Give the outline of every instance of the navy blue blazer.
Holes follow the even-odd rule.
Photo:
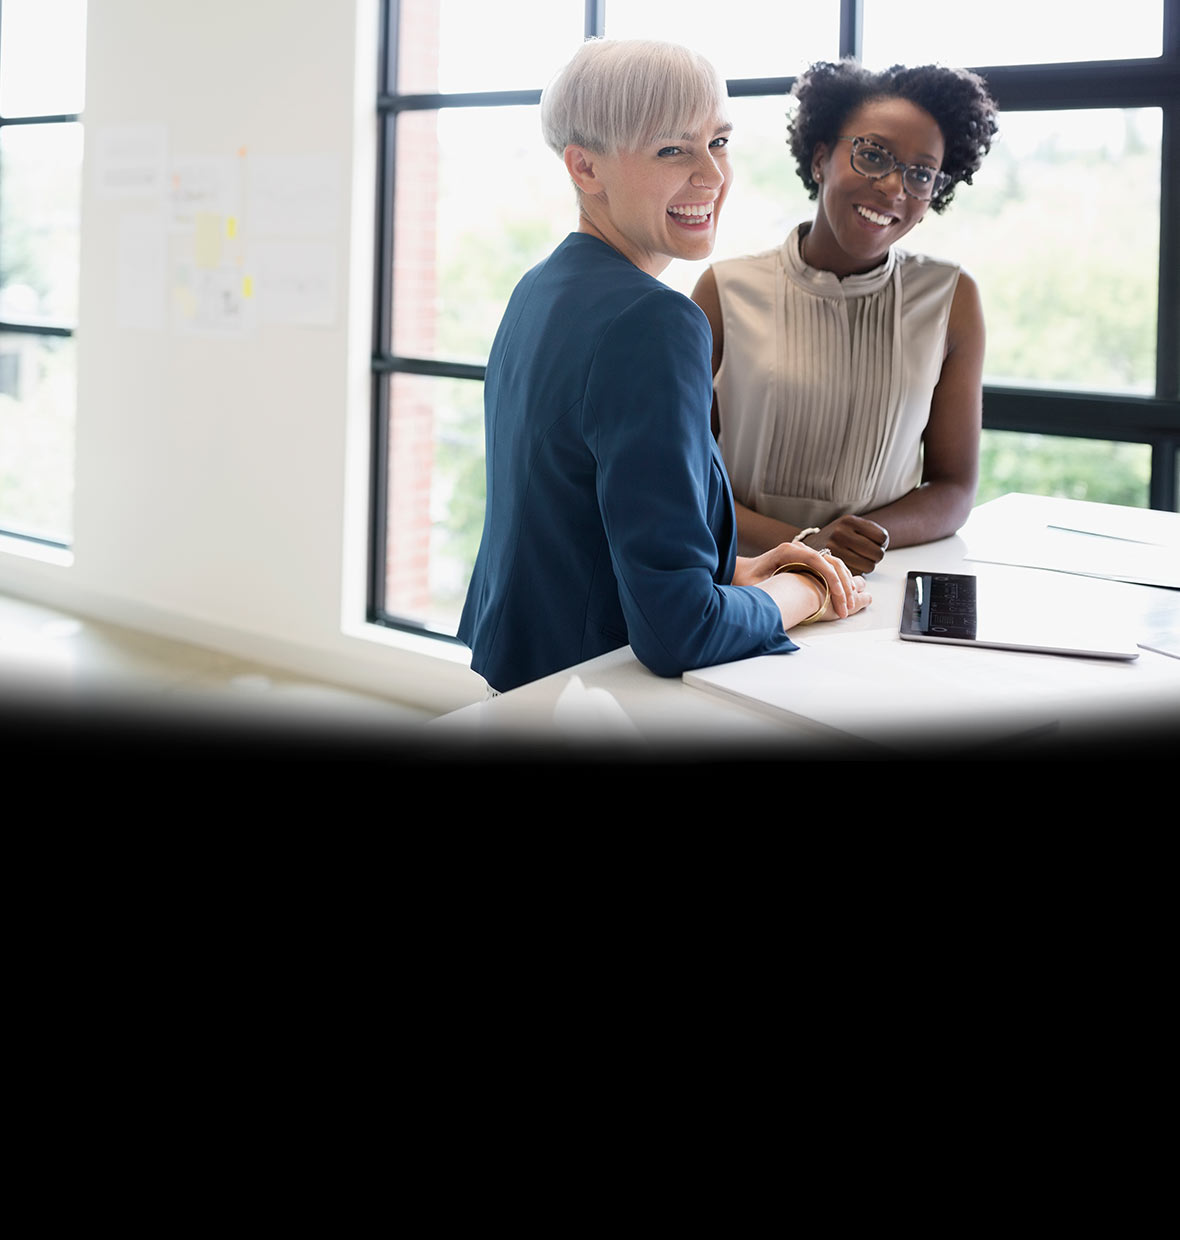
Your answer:
[[[692,300],[643,272],[606,242],[575,232],[518,282],[492,346],[485,378],[486,508],[482,538],[457,635],[473,649],[472,667],[501,692],[629,643],[638,659],[658,676],[677,676],[687,669],[797,648],[784,632],[778,606],[762,589],[731,586],[736,556],[736,524],[730,483],[710,428],[712,390],[710,325]]]

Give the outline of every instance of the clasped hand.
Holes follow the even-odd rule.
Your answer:
[[[828,548],[832,554],[843,560],[852,573],[869,574],[882,559],[889,544],[889,536],[885,528],[868,518],[845,513],[828,524],[817,533],[808,536],[807,543],[818,548]]]
[[[756,557],[738,557],[733,580],[734,585],[759,585],[768,580],[784,565],[798,563],[821,575],[830,589],[830,601],[825,613],[817,619],[830,620],[845,618],[862,610],[871,603],[871,595],[867,590],[863,576],[853,574],[843,560],[832,552],[824,554],[802,543],[787,542]]]

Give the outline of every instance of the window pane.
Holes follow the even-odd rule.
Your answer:
[[[1000,135],[971,186],[960,186],[944,216],[929,213],[903,246],[960,262],[979,280],[987,322],[985,382],[1146,395],[1154,394],[1160,215],[1161,115],[1158,109],[1108,110],[1000,114]]]
[[[982,433],[978,504],[1010,492],[1057,496],[1136,507],[1148,507],[1152,450],[1149,445],[986,430]]]
[[[395,206],[394,352],[401,355],[484,364],[511,290],[526,270],[542,258],[578,224],[573,191],[561,161],[542,141],[537,108],[514,107],[405,113],[399,118],[397,198]]]
[[[683,43],[706,55],[726,79],[794,76],[814,59],[835,59],[839,49],[839,0],[813,0],[808,5],[790,4],[777,0],[728,0],[722,13],[713,5],[670,5],[664,0],[607,0],[604,33],[612,38],[653,38]]]
[[[583,0],[513,0],[509,3],[491,3],[487,0],[402,0],[397,84],[399,93],[469,92],[473,91],[541,89],[560,65],[573,54],[583,38],[585,16]]]
[[[0,131],[0,317],[19,322],[43,322],[72,326],[77,320],[82,149],[82,125],[73,123],[7,127]]]
[[[1051,63],[1160,56],[1162,48],[1163,0],[1121,0],[1116,9],[1105,4],[1088,6],[1029,3],[1025,0],[992,0],[985,10],[973,10],[969,21],[939,0],[863,0],[863,61],[877,68],[894,63],[917,64],[932,62],[968,66]]]
[[[0,333],[0,530],[68,543],[72,529],[74,424],[75,420],[75,347],[71,338],[43,337],[21,333]]]
[[[7,117],[72,114],[82,110],[84,96],[86,0],[3,0],[0,30],[0,113]]]
[[[971,186],[962,186],[945,216],[929,215],[903,246],[961,262],[980,282],[988,324],[987,383],[1134,394],[1154,392],[1162,146],[1159,110],[1000,113],[1001,136]],[[515,282],[577,225],[573,192],[559,160],[544,146],[536,107],[454,108],[402,114],[397,123],[397,196],[394,209],[393,353],[443,362],[484,363]],[[391,375],[385,611],[433,632],[454,633],[479,541],[484,501],[482,383],[441,377]],[[526,0],[491,6],[479,0],[403,0],[401,11],[399,90],[410,92],[540,89],[582,40],[583,0]],[[1159,55],[1163,5],[1132,2],[1117,32],[1092,21],[1045,33],[1028,8],[960,34],[943,5],[904,4],[886,11],[878,0],[865,0],[865,60],[989,64]],[[799,7],[743,0],[727,5],[724,21],[650,0],[609,0],[604,7],[607,36],[668,38],[701,48],[728,79],[793,76],[814,60],[838,55],[839,0]],[[733,186],[720,221],[714,259],[779,246],[795,222],[814,216],[786,144],[787,97],[731,98]],[[1007,432],[984,432],[979,502],[1015,490],[1142,506],[1148,502],[1151,459],[1149,446]],[[688,294],[707,263],[672,263],[661,278]]]
[[[485,494],[482,382],[397,374],[391,377],[386,584],[386,609],[399,617],[419,623],[436,632],[455,634],[482,529]]]

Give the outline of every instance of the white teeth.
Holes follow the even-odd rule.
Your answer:
[[[886,226],[893,223],[893,217],[876,212],[868,208],[857,205],[856,209],[860,215],[875,224],[882,226]]]
[[[668,209],[669,214],[682,215],[694,218],[703,219],[708,218],[712,213],[712,204],[704,204],[702,205],[690,205],[673,207]]]

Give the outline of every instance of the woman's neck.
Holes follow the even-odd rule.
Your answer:
[[[803,263],[815,270],[827,272],[841,279],[854,275],[864,275],[881,267],[888,259],[888,252],[866,266],[854,264],[837,245],[826,254],[822,252],[828,249],[816,232],[814,221],[801,224],[799,235],[799,254]],[[821,230],[826,238],[831,236],[829,230]]]
[[[614,249],[635,266],[656,278],[660,276],[671,261],[668,255],[643,251],[628,243],[626,238],[606,221],[600,225],[583,209],[579,214],[579,219],[577,231],[597,238]]]

